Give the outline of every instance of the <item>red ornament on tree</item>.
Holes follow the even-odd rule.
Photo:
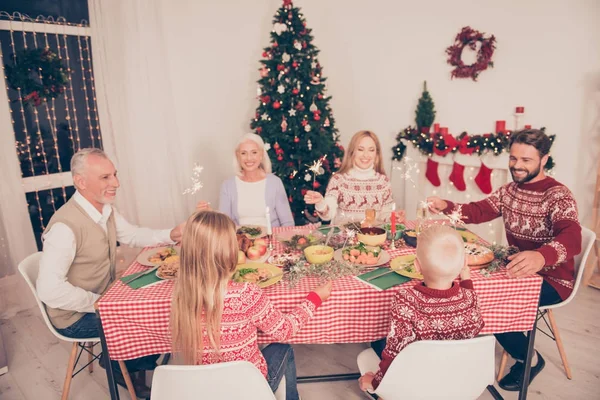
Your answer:
[[[257,134],[259,134],[259,136],[262,132],[262,127],[257,127],[256,130]]]
[[[282,161],[283,160],[283,156],[282,155],[278,155],[277,158],[278,161]]]
[[[296,136],[294,139],[295,144],[296,143],[299,143],[300,139]]]
[[[264,103],[269,103],[270,101],[270,96],[266,95],[262,97],[261,100]]]
[[[322,99],[323,98],[322,94],[319,93],[317,97],[318,99]]]
[[[316,121],[320,120],[320,116],[319,113],[314,113],[313,117],[315,121],[316,119]]]
[[[297,68],[298,67],[298,63],[295,61],[293,61],[292,66],[292,67]]]
[[[308,190],[306,189],[301,189],[301,195],[304,196],[305,196]]]
[[[266,58],[268,54],[265,50],[262,54],[262,57],[265,58]]]
[[[294,95],[297,95],[299,92],[300,91],[296,88],[295,87],[292,91],[293,96]]]
[[[276,142],[273,147],[275,148],[273,149],[277,149],[276,150],[280,148],[280,144],[279,146],[278,142]]]
[[[279,109],[281,107],[281,103],[279,101],[275,101],[273,104],[273,108],[275,109]]]
[[[319,182],[318,181],[314,181],[313,183],[313,187],[314,189],[318,189],[321,186]]]
[[[273,47],[276,47],[274,48],[278,47],[278,43],[276,42],[274,42],[273,45]]]
[[[277,64],[277,69],[278,71],[282,71],[285,70],[285,66],[281,64],[279,64],[278,66]]]
[[[305,118],[301,123],[302,126],[306,126],[308,123],[308,122]]]

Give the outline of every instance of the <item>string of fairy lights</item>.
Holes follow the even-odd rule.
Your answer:
[[[90,38],[82,29],[75,34],[66,31],[67,25],[82,28],[89,26],[86,20],[78,24],[70,24],[62,16],[55,21],[52,17],[38,17],[34,20],[25,14],[0,12],[0,18],[8,21],[10,48],[13,54],[12,61],[15,66],[18,62],[17,54],[21,48],[16,36],[23,37],[22,50],[41,48],[55,52],[57,57],[64,66],[68,82],[60,96],[64,101],[64,117],[68,132],[68,140],[74,153],[82,147],[76,103],[76,98],[85,99],[85,107],[82,128],[88,131],[90,143],[86,146],[102,147],[90,50]],[[51,173],[63,173],[58,135],[59,129],[55,98],[46,99],[40,104],[28,107],[24,98],[28,93],[24,93],[20,88],[16,88],[16,98],[8,101],[11,119],[15,135],[19,129],[21,138],[15,142],[17,155],[21,161],[21,178],[45,175],[48,179],[46,187],[52,187]],[[27,192],[32,194],[32,199],[28,198],[29,207],[37,207],[37,217],[42,230],[46,224],[42,211],[42,198],[53,212],[57,209],[54,194],[54,189],[50,189],[50,195],[44,197],[39,193],[44,184],[35,184]],[[73,67],[81,70],[81,93],[77,95],[73,80]],[[79,57],[74,57],[72,64],[69,49],[69,36],[76,36],[77,49]],[[63,202],[67,201],[67,188],[63,183],[60,187]],[[7,72],[2,61],[2,70],[7,87],[10,87]],[[51,137],[45,138],[42,131],[43,125],[48,125]],[[38,68],[37,76],[42,84],[44,79],[42,68]],[[52,49],[50,40],[54,35],[56,50]],[[24,25],[31,22],[32,29]],[[4,60],[1,47],[0,59]],[[43,29],[35,29],[43,24]]]

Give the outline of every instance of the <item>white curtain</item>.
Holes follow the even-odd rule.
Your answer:
[[[90,0],[90,23],[92,31],[93,60],[99,113],[104,147],[116,164],[121,182],[117,203],[119,210],[132,222],[155,228],[168,228],[185,219],[193,209],[196,198],[181,195],[190,179],[193,162],[190,158],[191,153],[183,150],[187,145],[175,118],[176,102],[171,89],[171,74],[168,67],[168,50],[163,39],[161,0],[122,1],[118,0]]]

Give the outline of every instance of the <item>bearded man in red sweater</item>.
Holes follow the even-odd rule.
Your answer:
[[[544,167],[548,161],[551,142],[542,130],[530,129],[516,132],[511,136],[509,167],[514,182],[504,185],[490,195],[487,199],[462,205],[463,221],[467,223],[484,223],[502,216],[509,245],[515,246],[521,251],[510,257],[506,274],[513,279],[534,274],[540,274],[544,279],[541,289],[539,305],[551,305],[562,301],[571,294],[574,284],[574,256],[580,253],[582,239],[576,202],[569,189],[544,173]],[[520,332],[511,332],[496,335],[497,340],[516,362],[507,375],[500,380],[499,386],[505,390],[516,391],[520,389],[528,343],[526,336]],[[433,213],[451,213],[455,208],[455,203],[431,196],[427,200]],[[545,362],[537,350],[532,358],[531,381],[544,368]]]

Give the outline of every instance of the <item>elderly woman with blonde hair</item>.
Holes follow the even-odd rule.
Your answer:
[[[222,184],[220,192],[219,211],[227,215],[238,225],[254,225],[267,226],[266,208],[269,208],[271,226],[293,226],[294,222],[286,192],[281,179],[271,173],[271,163],[261,136],[251,133],[247,133],[241,137],[236,146],[233,161],[235,176],[227,180]]]

